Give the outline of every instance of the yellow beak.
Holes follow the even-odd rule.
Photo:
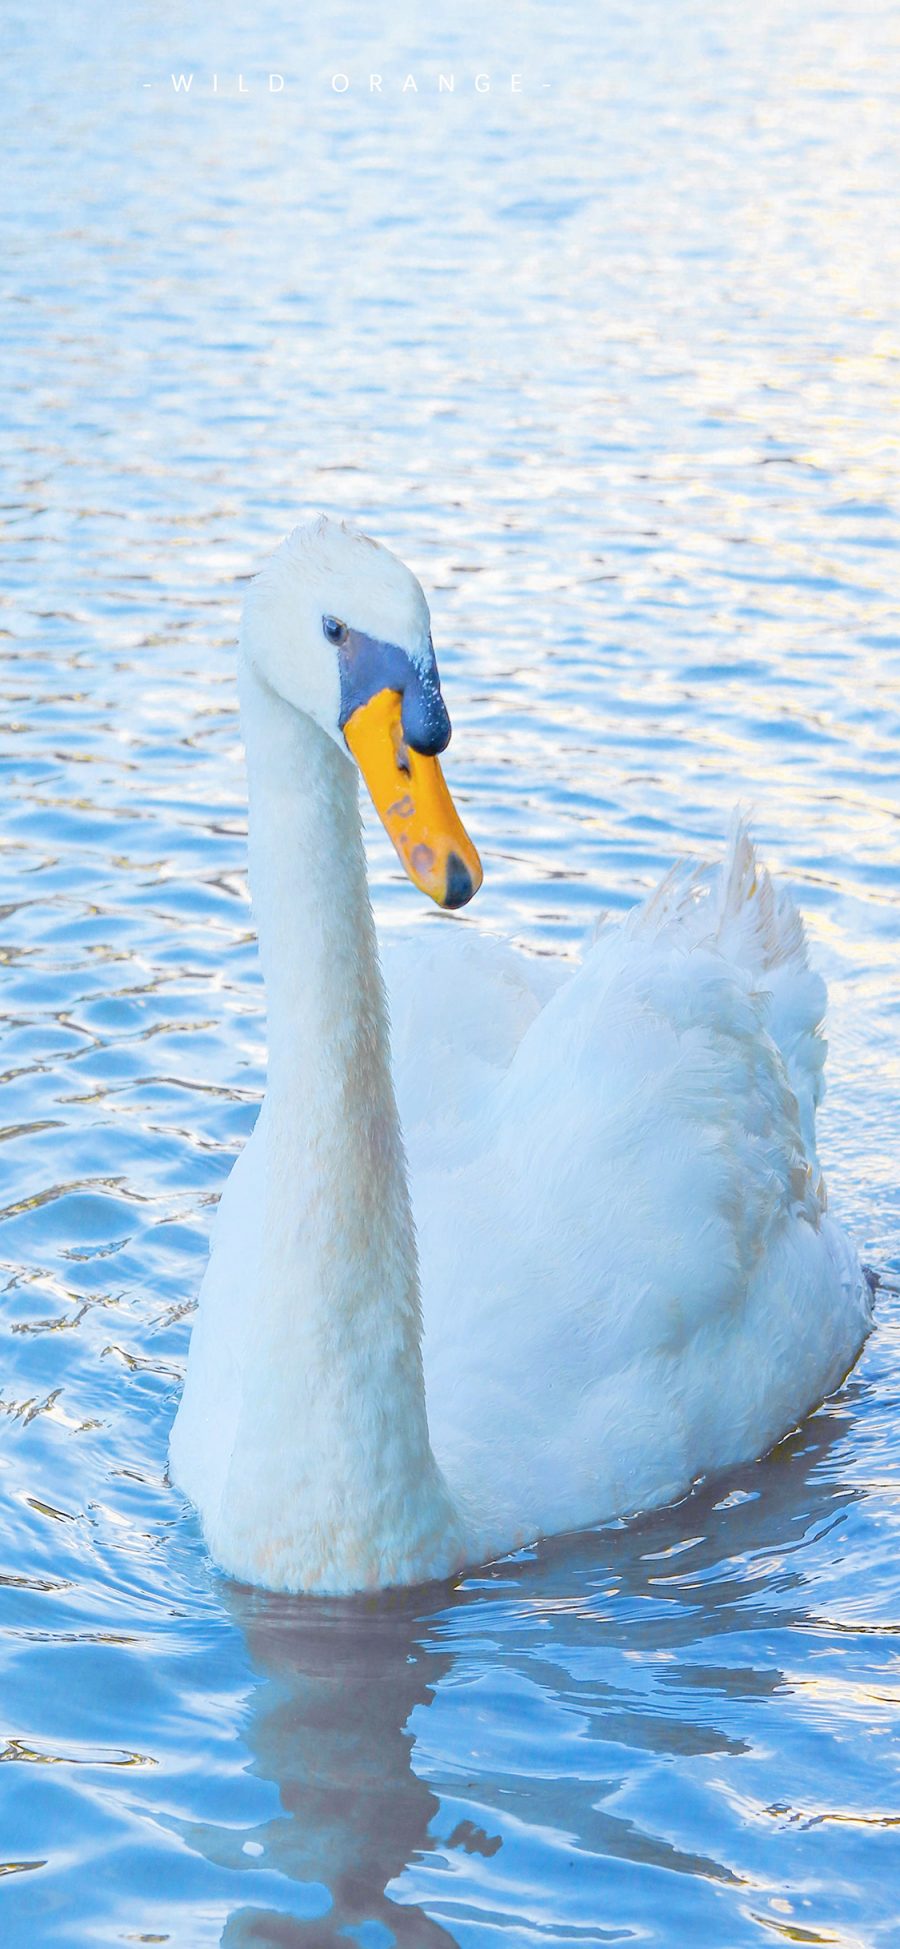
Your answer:
[[[483,876],[480,859],[457,814],[437,758],[420,753],[404,741],[401,719],[402,698],[398,691],[383,689],[353,711],[344,727],[345,740],[364,777],[376,809],[411,880],[444,909],[464,906],[481,885]]]

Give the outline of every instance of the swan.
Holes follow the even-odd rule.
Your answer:
[[[235,1579],[276,1589],[338,1595],[441,1579],[535,1542],[679,1499],[699,1477],[759,1457],[839,1384],[856,1359],[871,1324],[869,1290],[851,1243],[828,1213],[815,1145],[815,1112],[822,1090],[824,985],[808,965],[802,924],[787,893],[775,889],[738,820],[719,870],[677,868],[621,924],[603,923],[578,966],[528,954],[467,926],[429,926],[381,967],[367,885],[358,793],[360,771],[411,880],[442,908],[460,908],[481,884],[480,859],[454,808],[438,760],[450,736],[422,587],[398,558],[347,524],[322,517],[290,534],[247,588],[240,642],[239,687],[248,776],[250,880],[267,998],[268,1083],[256,1126],[224,1185],[170,1443],[170,1478],[196,1506],[211,1558]]]

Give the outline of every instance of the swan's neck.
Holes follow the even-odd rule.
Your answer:
[[[459,1529],[429,1445],[420,1345],[421,1325],[417,1258],[403,1147],[391,1075],[387,1012],[366,877],[355,766],[313,722],[287,705],[245,664],[241,692],[250,797],[250,876],[267,996],[269,1075],[261,1138],[267,1149],[262,1275],[245,1362],[241,1483],[231,1487],[272,1556],[272,1574],[285,1554],[293,1560],[297,1586],[335,1590],[419,1579],[452,1566]]]

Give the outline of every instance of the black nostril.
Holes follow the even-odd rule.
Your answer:
[[[443,903],[446,908],[455,909],[463,906],[473,897],[474,889],[472,877],[464,862],[456,853],[451,851],[447,859],[447,873],[445,894]]]

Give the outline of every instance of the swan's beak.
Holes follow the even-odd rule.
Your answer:
[[[344,738],[362,773],[376,809],[412,882],[443,908],[458,908],[466,904],[480,887],[483,875],[480,859],[457,814],[437,758],[417,751],[405,741],[401,721],[402,695],[397,691],[384,689],[356,708],[344,723]]]

